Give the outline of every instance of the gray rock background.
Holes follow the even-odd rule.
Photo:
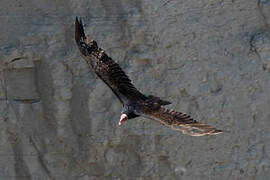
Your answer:
[[[186,180],[251,179],[266,180],[270,179],[270,11],[270,0],[105,0],[65,0],[30,0],[26,1],[10,0],[0,0],[0,137],[0,180],[9,180],[153,180],[163,179],[168,180]],[[191,114],[194,118],[230,132],[222,135],[209,137],[190,137],[171,130],[147,119],[138,118],[125,123],[122,127],[118,127],[121,105],[109,89],[88,68],[79,54],[74,41],[74,21],[76,16],[83,17],[87,34],[91,35],[108,54],[115,59],[131,78],[136,86],[145,93],[155,95],[174,102],[168,107]]]

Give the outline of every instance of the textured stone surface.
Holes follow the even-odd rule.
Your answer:
[[[270,14],[270,0],[172,0],[168,1],[152,0],[73,0],[61,1],[53,0],[33,1],[1,0],[0,5],[0,123],[0,179],[11,180],[75,180],[118,180],[183,179],[187,180],[234,179],[252,179],[265,180],[270,178],[270,38],[269,34]],[[191,137],[180,134],[147,119],[139,118],[129,121],[121,127],[117,126],[120,114],[121,105],[109,89],[89,70],[79,54],[74,41],[74,21],[76,16],[82,17],[86,26],[86,32],[95,38],[101,47],[120,64],[140,90],[147,94],[151,94],[173,101],[171,108],[191,114],[194,118],[230,132],[212,137]]]

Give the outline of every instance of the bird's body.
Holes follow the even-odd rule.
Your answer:
[[[156,120],[160,122],[165,125],[189,135],[194,136],[212,135],[221,133],[222,131],[211,127],[211,126],[200,123],[194,120],[185,114],[166,109],[162,106],[164,106],[172,103],[162,100],[159,98],[151,95],[147,96],[142,93],[136,89],[129,78],[116,62],[105,53],[105,51],[98,47],[97,43],[90,38],[85,36],[83,26],[81,20],[79,21],[76,17],[75,28],[75,39],[82,56],[88,64],[90,68],[92,68],[99,78],[103,80],[114,93],[118,98],[123,105],[122,113],[119,123],[120,126],[124,121],[141,116]]]

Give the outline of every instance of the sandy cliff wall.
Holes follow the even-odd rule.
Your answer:
[[[261,180],[270,178],[270,41],[269,37],[270,13],[270,0],[173,0],[169,1],[155,0],[69,0],[65,1],[55,0],[0,0],[0,130],[0,180],[88,180],[113,179],[118,180],[183,179],[187,180],[248,179],[257,179]],[[79,54],[74,41],[74,21],[76,16],[82,17],[86,26],[86,32],[96,39],[100,46],[104,48],[110,56],[114,58],[127,73],[138,88],[147,94],[153,94],[173,102],[171,108],[191,114],[194,118],[231,132],[213,137],[189,137],[173,131],[150,120],[142,118],[131,120],[121,127],[117,125],[120,115],[121,105],[109,89],[89,70]]]

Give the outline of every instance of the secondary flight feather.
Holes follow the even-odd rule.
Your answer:
[[[90,68],[94,70],[98,77],[104,81],[117,97],[123,105],[120,118],[119,125],[123,124],[124,121],[135,118],[140,116],[156,120],[161,123],[173,129],[189,135],[194,136],[215,135],[223,132],[222,131],[205,124],[197,122],[198,121],[194,120],[189,116],[183,113],[167,109],[162,106],[172,104],[168,101],[166,101],[152,95],[145,95],[138,90],[134,86],[129,78],[117,63],[111,58],[107,55],[103,49],[99,48],[97,42],[85,35],[83,25],[81,19],[76,18],[75,27],[75,39],[81,55],[84,59]]]

